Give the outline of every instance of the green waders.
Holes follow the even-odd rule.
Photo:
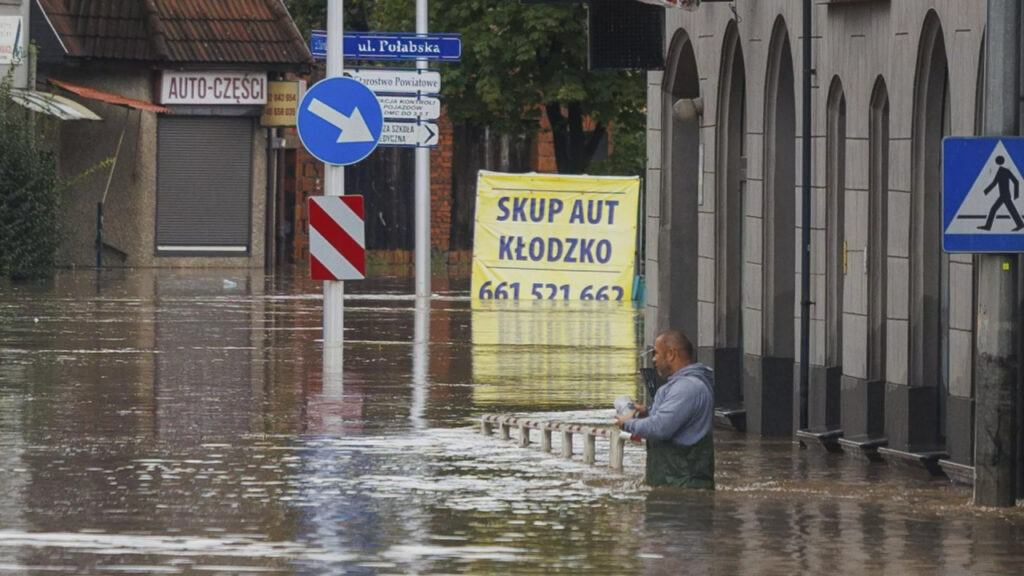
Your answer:
[[[714,490],[714,464],[713,435],[711,430],[693,446],[686,446],[675,444],[669,441],[647,440],[646,483],[650,486],[669,486],[696,489]]]

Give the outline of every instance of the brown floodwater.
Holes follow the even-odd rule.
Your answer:
[[[491,412],[560,421],[609,424],[615,396],[637,394],[642,311],[627,303],[470,302],[466,276],[435,275],[430,306],[417,305],[410,271],[384,269],[365,282],[346,282],[344,372],[340,379],[321,378],[321,289],[304,275],[269,277],[237,270],[64,272],[52,283],[0,286],[0,574],[629,574],[1024,574],[1024,511],[972,508],[969,488],[846,457],[803,450],[796,444],[716,430],[717,492],[649,490],[641,484],[644,453],[635,443],[627,446],[624,473],[607,470],[607,445],[598,444],[597,465],[562,458],[542,451],[480,433],[480,417]]]

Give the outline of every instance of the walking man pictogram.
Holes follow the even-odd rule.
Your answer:
[[[1003,166],[1005,158],[1001,155],[996,157],[996,162],[999,166],[995,177],[991,184],[983,190],[985,195],[998,185],[999,197],[992,207],[985,224],[977,228],[983,230],[990,230],[1001,206],[1005,206],[1016,225],[1014,231],[1024,230],[1024,223],[1013,201],[1019,197],[1019,182],[1010,170]],[[1013,194],[1011,199],[1010,186],[1011,181],[1013,186]]]

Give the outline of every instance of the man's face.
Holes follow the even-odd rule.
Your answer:
[[[658,338],[655,342],[652,360],[657,371],[661,376],[666,377],[672,374],[670,355],[675,353],[667,347],[662,339]]]

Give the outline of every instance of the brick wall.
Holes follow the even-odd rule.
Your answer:
[[[446,252],[450,249],[451,227],[453,155],[453,128],[445,112],[438,121],[439,131],[439,146],[431,150],[430,156],[431,208],[431,248],[436,251],[440,250]]]

